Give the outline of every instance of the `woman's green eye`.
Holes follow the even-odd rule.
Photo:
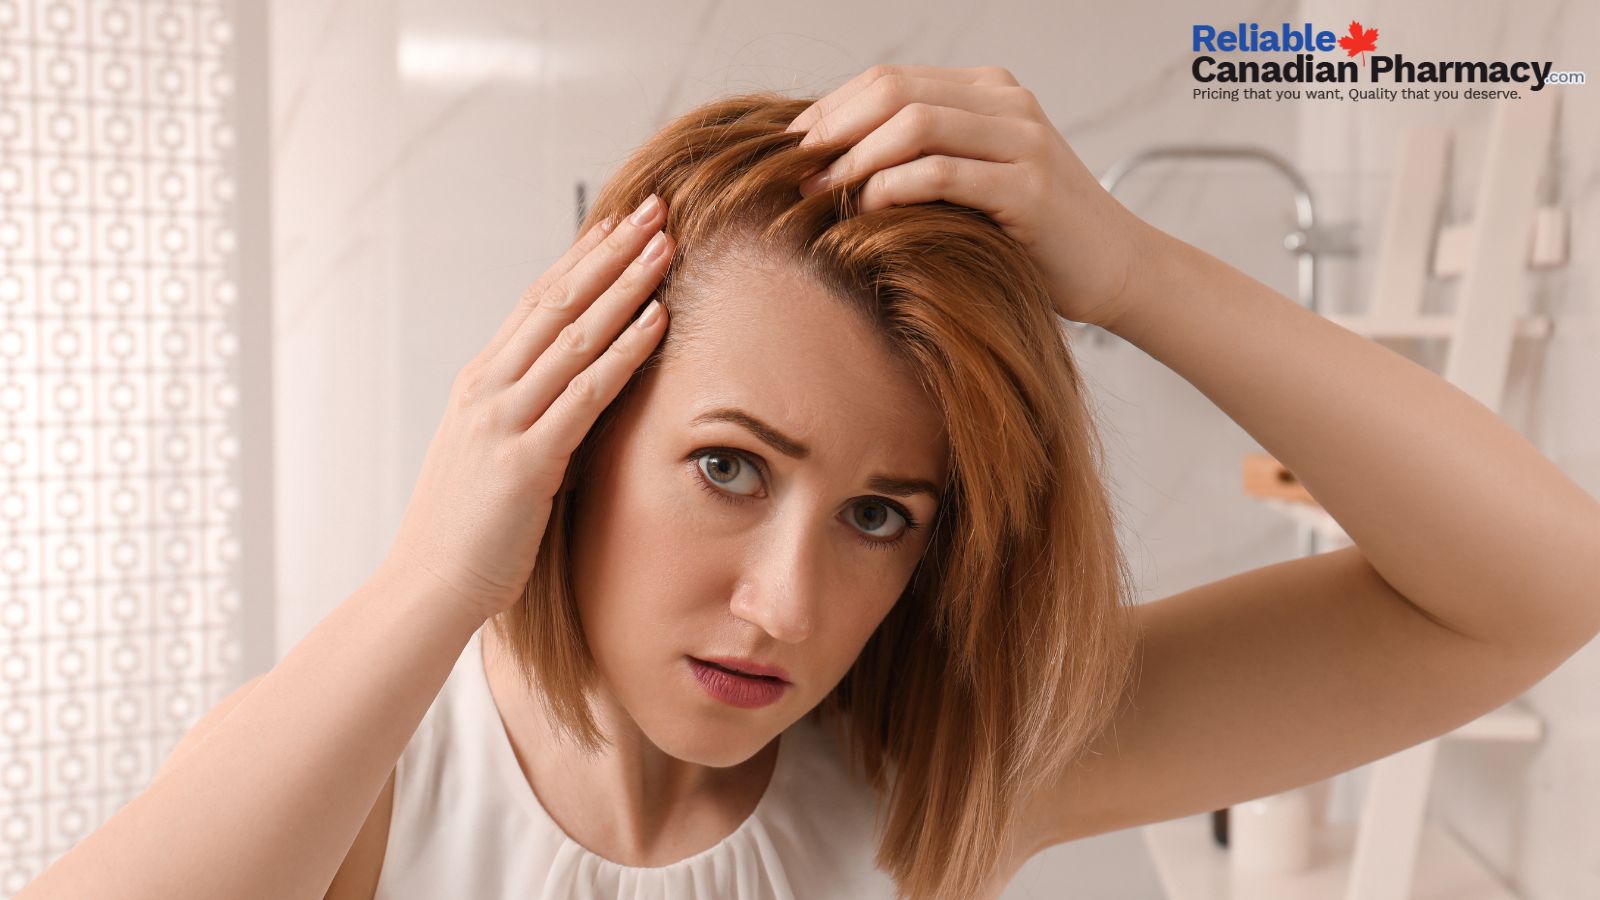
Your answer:
[[[760,486],[759,474],[754,466],[736,455],[715,451],[702,454],[697,461],[702,473],[712,484],[736,493],[748,495]],[[742,476],[753,482],[749,486],[752,490],[748,492],[740,489],[738,485]]]

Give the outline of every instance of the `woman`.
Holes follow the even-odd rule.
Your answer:
[[[632,157],[598,200],[582,238],[533,288],[459,379],[390,555],[378,572],[267,673],[210,713],[151,787],[58,861],[19,896],[304,897],[331,896],[994,897],[1030,854],[1057,842],[1220,807],[1318,780],[1448,731],[1521,693],[1600,631],[1600,506],[1487,409],[1424,369],[1303,309],[1242,273],[1135,218],[1099,188],[1026,91],[1005,70],[877,66],[813,104],[762,94],[714,102],[676,121]],[[1290,467],[1357,543],[1130,607],[1080,380],[1052,315],[1106,327],[1181,373]],[[782,682],[719,670],[711,656],[732,667],[780,666]]]

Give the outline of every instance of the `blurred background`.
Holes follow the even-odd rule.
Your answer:
[[[370,574],[389,546],[456,371],[484,344],[520,294],[570,243],[585,205],[625,155],[672,117],[718,94],[759,89],[820,96],[874,63],[1005,66],[1034,93],[1081,158],[1133,212],[1331,317],[1370,311],[1399,192],[1431,170],[1439,173],[1438,230],[1471,225],[1496,133],[1494,102],[1221,101],[1192,98],[1190,27],[1309,22],[1342,33],[1353,18],[1381,30],[1380,50],[1420,60],[1538,60],[1600,76],[1600,4],[1554,2],[1177,2],[1107,4],[902,2],[760,5],[387,0],[0,0],[0,738],[0,889],[13,892],[142,789],[187,728],[244,679],[267,669]],[[1431,765],[1404,770],[1428,823],[1419,838],[1402,811],[1382,831],[1420,850],[1404,896],[1565,900],[1600,897],[1600,652],[1591,645],[1478,732],[1440,741]],[[1262,448],[1187,382],[1127,343],[1087,328],[1070,336],[1099,406],[1124,541],[1146,601],[1338,542],[1312,510],[1244,489],[1240,465]],[[1510,344],[1492,406],[1591,494],[1600,494],[1600,190],[1600,87],[1563,85],[1547,142],[1534,145],[1536,248],[1513,302],[1532,325]],[[1203,898],[1235,896],[1197,819],[1180,832],[1133,829],[1045,850],[1022,870],[1006,897]],[[1361,769],[1332,783],[1326,819],[1354,835],[1376,779]],[[1449,166],[1400,170],[1403,137],[1422,127],[1450,135]],[[1328,872],[1271,897],[1344,897],[1350,865],[1318,861]],[[1450,365],[1449,341],[1406,334],[1394,347],[1437,369]],[[1448,316],[1461,278],[1428,279],[1424,309]]]

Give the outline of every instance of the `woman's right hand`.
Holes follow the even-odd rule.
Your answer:
[[[672,256],[672,240],[661,231],[665,204],[652,194],[640,208],[608,231],[605,222],[593,227],[529,288],[489,344],[462,369],[454,381],[445,415],[434,435],[396,537],[382,566],[389,572],[437,580],[474,614],[486,620],[511,607],[523,594],[571,456],[599,416],[664,335],[665,309],[642,327],[627,327],[642,301],[653,293]],[[647,261],[642,252],[658,236],[650,248],[659,254]]]

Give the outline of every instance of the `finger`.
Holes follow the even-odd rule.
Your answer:
[[[614,226],[614,217],[591,226],[560,258],[523,292],[516,305],[486,346],[474,359],[484,362],[494,359],[510,336],[514,333],[537,303],[539,298],[551,282],[569,272],[577,261],[598,246]]]
[[[896,75],[891,75],[880,79],[837,108],[814,126],[799,145],[808,146],[824,141],[850,146],[886,123],[908,106],[917,103],[962,110],[987,115],[1032,120],[1042,119],[1042,112],[1031,92],[1023,87],[964,83]]]
[[[841,157],[799,185],[801,195],[808,195],[829,185],[849,182],[873,172],[913,160],[920,156],[939,154],[997,162],[1017,162],[1037,147],[1039,124],[1031,120],[914,102],[900,108],[890,118],[858,141]]]
[[[967,83],[1016,83],[1010,72],[998,67],[948,67],[917,65],[881,65],[874,65],[818,100],[804,110],[786,127],[785,131],[809,130],[820,120],[878,79],[894,74]]]
[[[521,437],[541,453],[558,460],[569,459],[604,410],[616,397],[664,334],[668,315],[665,305],[656,305],[649,322],[642,316],[622,332],[596,360],[567,382],[559,395]]]
[[[516,410],[525,428],[543,417],[550,406],[593,361],[611,338],[624,330],[645,299],[652,294],[668,267],[674,245],[670,237],[661,232],[658,253],[653,259],[636,258],[595,303],[574,321],[562,328],[558,335],[543,342],[548,345],[513,387],[510,409]],[[543,327],[552,328],[560,323],[549,319]]]
[[[816,125],[801,142],[802,147],[825,141],[851,145],[887,122],[908,105],[919,103],[989,115],[1038,121],[1044,120],[1042,111],[1030,90],[1017,86],[972,84],[895,75],[880,79],[839,107]]]
[[[869,68],[819,99],[804,110],[786,127],[785,131],[810,130],[821,119],[881,78],[895,74],[952,81],[975,83],[982,77],[982,68],[966,68],[911,65],[893,65],[879,64]]]
[[[551,283],[538,297],[535,305],[485,371],[492,385],[506,385],[518,380],[545,350],[558,332],[580,314],[608,287],[612,284],[658,230],[664,218],[664,202],[657,200],[654,209],[643,222],[635,222],[633,214],[621,220],[594,251],[582,256],[571,269]],[[644,203],[634,213],[644,209]]]
[[[864,184],[858,198],[859,211],[863,213],[883,208],[944,200],[984,212],[1003,227],[1017,222],[1016,212],[1024,198],[1019,196],[1019,186],[1027,183],[1012,171],[1014,164],[976,160],[968,158],[932,155],[873,173]]]

